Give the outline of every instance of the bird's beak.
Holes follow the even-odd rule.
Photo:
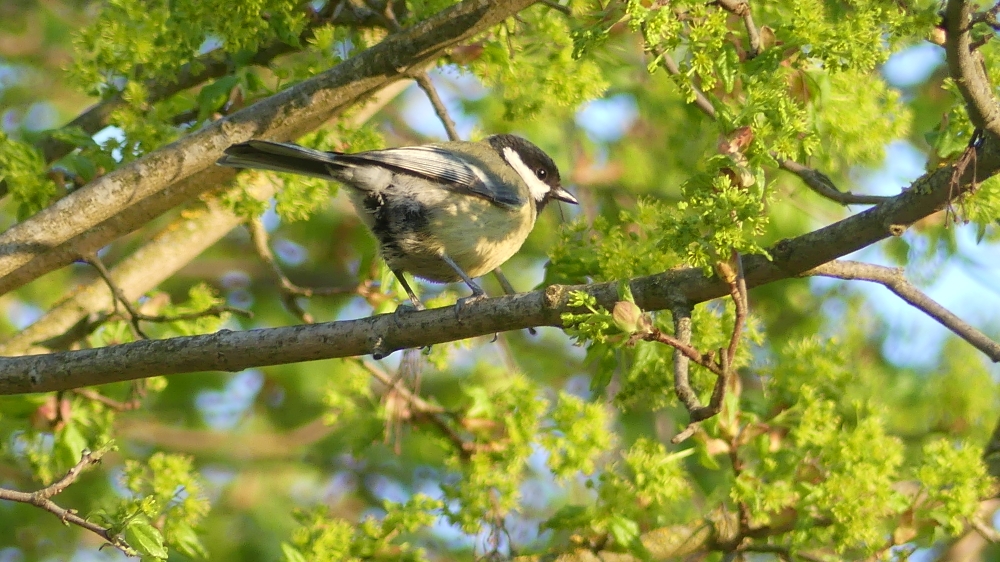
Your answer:
[[[579,204],[578,200],[571,194],[567,191],[559,187],[558,188],[552,189],[550,193],[552,198],[569,203],[574,204]]]

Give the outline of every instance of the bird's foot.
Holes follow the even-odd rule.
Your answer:
[[[424,306],[418,302],[413,304],[403,303],[398,305],[394,312],[394,319],[398,327],[401,327],[401,320],[407,315],[416,312],[426,310]]]

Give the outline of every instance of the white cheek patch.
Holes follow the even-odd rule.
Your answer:
[[[535,174],[523,161],[518,153],[510,147],[503,148],[503,156],[508,163],[518,174],[528,187],[529,193],[536,202],[541,202],[550,191],[549,185],[539,179]]]

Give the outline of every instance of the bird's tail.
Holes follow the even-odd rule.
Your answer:
[[[217,161],[218,165],[237,168],[251,168],[299,174],[328,179],[338,179],[337,171],[343,168],[344,164],[337,161],[337,153],[319,151],[292,144],[258,140],[250,141],[233,145],[226,149],[223,156]]]

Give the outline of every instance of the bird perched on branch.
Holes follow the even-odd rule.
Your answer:
[[[576,198],[561,187],[559,171],[552,159],[534,144],[516,135],[500,134],[475,142],[449,142],[355,153],[322,152],[293,144],[256,140],[230,146],[217,164],[238,168],[252,168],[300,174],[336,181],[348,187],[349,198],[362,219],[378,240],[382,256],[418,310],[423,307],[403,276],[403,271],[433,282],[465,281],[473,294],[458,301],[457,308],[486,295],[473,279],[496,269],[520,249],[535,223],[538,214],[552,199],[577,204]]]

